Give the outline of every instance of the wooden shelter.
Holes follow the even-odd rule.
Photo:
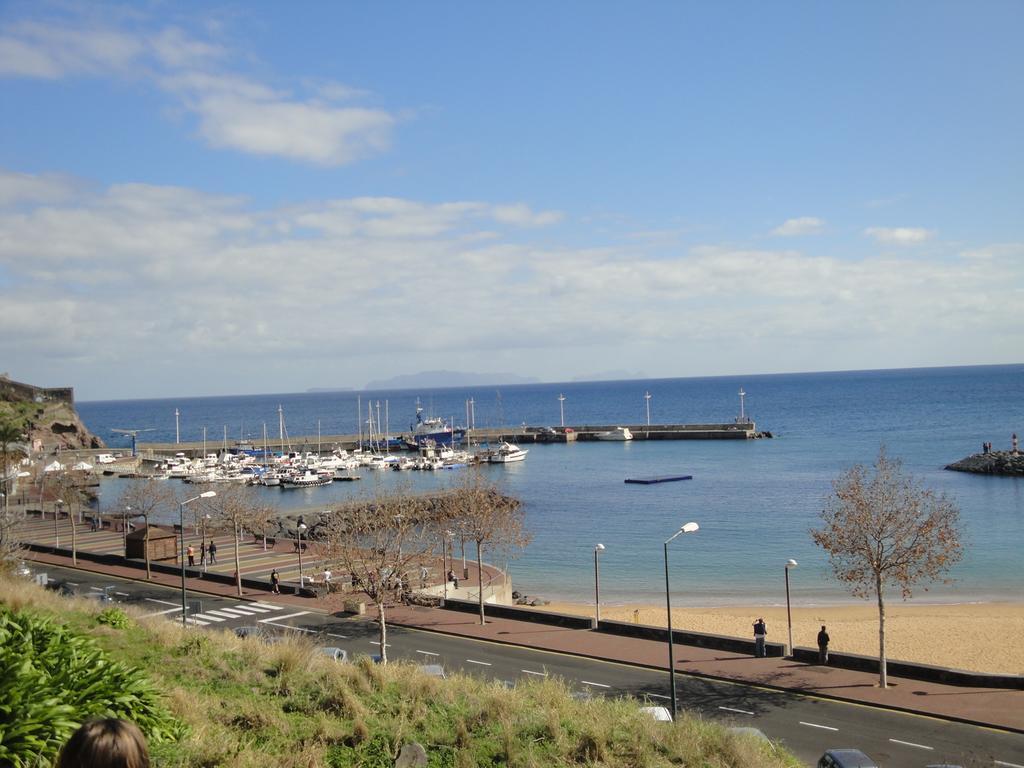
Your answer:
[[[150,561],[176,560],[178,551],[178,536],[171,531],[155,526],[149,526],[149,557]],[[127,558],[145,559],[146,526],[141,526],[127,534]]]

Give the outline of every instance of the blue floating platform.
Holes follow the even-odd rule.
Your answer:
[[[631,478],[627,478],[624,482],[630,484],[641,484],[646,485],[687,480],[692,479],[692,475],[662,475],[660,476],[655,476]]]

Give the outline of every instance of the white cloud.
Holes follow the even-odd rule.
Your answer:
[[[787,220],[781,225],[772,230],[771,234],[777,236],[798,236],[812,234],[817,234],[823,230],[825,223],[823,220],[815,217],[800,217]]]
[[[198,133],[210,146],[328,166],[344,165],[389,149],[392,130],[399,119],[387,110],[338,104],[365,96],[365,92],[337,82],[316,82],[307,97],[261,83],[222,66],[230,53],[219,44],[195,37],[177,27],[141,32],[89,24],[45,23],[31,21],[11,25],[0,37],[0,75],[49,79],[81,75],[139,79],[153,84],[174,97],[198,119]]]
[[[523,227],[543,227],[559,222],[564,216],[558,211],[550,211],[534,212],[526,204],[498,205],[493,208],[492,215],[496,221]]]
[[[72,195],[75,186],[72,180],[57,174],[34,175],[7,171],[0,169],[0,206],[9,205],[16,202],[54,202],[66,199]]]
[[[921,243],[933,237],[934,232],[923,228],[903,227],[890,228],[882,227],[869,227],[863,233],[879,242],[906,245]]]
[[[391,197],[351,198],[260,210],[244,199],[204,194],[185,188],[129,184],[100,189],[68,180],[32,194],[33,179],[6,173],[16,190],[0,208],[0,312],[0,356],[9,368],[76,355],[82,358],[82,380],[110,381],[135,370],[195,370],[201,358],[219,387],[230,389],[240,374],[265,376],[268,354],[286,369],[307,371],[330,360],[416,360],[418,356],[470,357],[499,352],[530,374],[543,356],[566,361],[597,353],[612,356],[642,347],[668,361],[683,347],[737,349],[754,339],[784,367],[796,349],[828,355],[846,343],[911,347],[921,338],[973,334],[972,354],[984,356],[987,343],[1024,348],[1019,297],[1024,276],[1019,246],[982,246],[940,262],[896,258],[839,259],[796,250],[752,250],[709,245],[670,253],[649,254],[645,245],[593,248],[555,247],[493,231],[499,205],[476,201],[430,203]],[[429,329],[420,328],[418,311],[430,310]],[[382,332],[383,318],[393,318],[393,332]],[[557,333],[552,333],[552,306],[557,306]],[[512,216],[514,227],[534,214]]]

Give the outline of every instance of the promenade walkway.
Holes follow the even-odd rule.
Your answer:
[[[876,674],[802,663],[782,658],[761,658],[676,643],[677,672],[779,689],[999,728],[1024,734],[1024,691],[947,685],[890,676],[890,688],[878,689]],[[569,629],[519,620],[492,618],[482,627],[477,615],[436,608],[395,606],[389,610],[389,622],[410,628],[628,664],[667,670],[667,648],[665,642],[617,636],[583,629]],[[273,566],[297,581],[297,555],[280,541],[275,549],[263,553],[261,545],[242,544],[243,574],[262,580]],[[273,596],[272,601],[330,613],[340,612],[345,595],[331,594],[317,598],[285,593]],[[188,590],[230,597],[238,595],[233,584],[201,579],[201,571],[189,569]],[[122,544],[120,532],[88,532],[79,532],[79,546],[104,547],[109,553],[120,553]],[[133,579],[145,579],[145,572],[129,564],[110,565],[79,559],[80,569]],[[218,573],[233,573],[233,548],[230,540],[218,535]],[[71,557],[60,552],[34,551],[27,556],[38,563],[71,567]],[[267,601],[270,588],[268,579],[257,588],[246,586],[241,597]],[[28,522],[29,530],[44,541],[46,528],[53,537],[53,518]],[[154,573],[153,582],[175,587],[180,583],[174,574]],[[475,591],[462,584],[457,592],[449,590],[449,596],[475,600]],[[443,589],[440,558],[431,570],[433,587]],[[199,542],[191,533],[186,540]],[[59,543],[65,545],[64,532]]]

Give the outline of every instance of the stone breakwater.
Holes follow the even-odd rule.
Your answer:
[[[993,452],[975,454],[948,465],[944,468],[948,470],[985,474],[1024,477],[1024,453],[1008,451],[991,451]]]

